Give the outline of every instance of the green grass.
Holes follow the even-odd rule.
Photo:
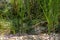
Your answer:
[[[57,25],[58,25],[58,17],[60,14],[59,14],[60,13],[59,10],[60,10],[60,5],[59,4],[60,4],[60,1],[59,0],[10,0],[11,3],[10,4],[11,4],[11,9],[9,9],[7,4],[4,4],[5,5],[4,7],[6,8],[3,8],[3,10],[0,10],[0,21],[1,19],[4,19],[5,22],[2,23],[4,23],[7,22],[7,19],[9,23],[11,21],[12,23],[11,23],[12,25],[8,26],[12,32],[13,31],[13,34],[16,34],[16,33],[26,33],[27,31],[33,31],[31,29],[33,25],[38,24],[39,22],[41,22],[41,21],[47,21],[48,22],[47,27],[48,27],[48,34],[50,34],[53,29],[53,32],[55,32],[56,27],[57,28]],[[2,26],[3,27],[3,25]],[[11,27],[11,26],[13,26]],[[3,29],[1,28],[1,29]],[[6,20],[6,21],[5,20]],[[39,25],[38,25],[39,26]],[[34,30],[34,29],[33,30]]]

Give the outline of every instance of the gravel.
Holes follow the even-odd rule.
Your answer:
[[[50,40],[48,39],[53,40],[60,40],[60,34],[56,34],[55,33],[48,35],[49,34],[44,34],[34,35],[30,35],[18,36],[0,36],[0,40]]]

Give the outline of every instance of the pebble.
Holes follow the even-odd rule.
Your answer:
[[[22,36],[18,37],[20,36],[16,36],[10,37],[0,36],[0,40],[49,40],[49,35],[47,34],[44,34],[40,35],[26,35]],[[56,38],[55,36],[55,40],[60,40],[59,34],[55,34]],[[54,40],[54,36],[52,35],[50,35],[50,40]]]

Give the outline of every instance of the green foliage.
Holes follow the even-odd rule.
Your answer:
[[[41,21],[47,21],[48,22],[48,25],[45,26],[48,26],[48,33],[50,33],[52,30],[55,31],[56,28],[59,28],[57,26],[58,25],[58,17],[60,14],[59,14],[60,13],[59,10],[60,10],[59,6],[60,7],[59,5],[60,3],[59,3],[60,1],[59,0],[9,0],[9,3],[7,2],[7,3],[4,2],[3,6],[2,5],[0,5],[0,29],[1,29],[0,31],[2,30],[5,29],[4,25],[6,25],[9,24],[9,26],[6,26],[6,29],[8,29],[13,32],[13,34],[16,34],[16,33],[22,33],[23,34],[24,33],[32,32],[34,30],[34,28],[32,28],[33,25],[40,23]],[[6,24],[6,22],[9,22]],[[2,21],[1,19],[3,19]],[[1,23],[1,22],[3,22]],[[3,8],[2,8],[3,7]],[[9,23],[10,23],[10,24]],[[39,26],[39,25],[38,26]]]
[[[10,30],[12,27],[12,22],[4,19],[0,19],[0,35],[4,35],[5,33],[5,35],[9,34],[11,30]]]

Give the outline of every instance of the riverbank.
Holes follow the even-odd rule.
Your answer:
[[[53,40],[60,40],[60,34],[49,34],[51,35],[45,34],[40,34],[38,35],[30,35],[18,36],[0,36],[0,40],[50,40],[48,39]]]

